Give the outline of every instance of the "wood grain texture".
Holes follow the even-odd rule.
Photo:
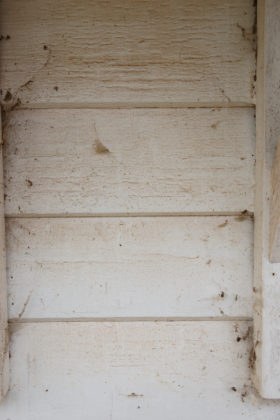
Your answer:
[[[3,159],[2,152],[3,148],[1,143],[0,145],[0,402],[6,394],[9,387],[9,344],[8,321],[8,312],[7,289],[6,266],[6,240],[5,229],[4,206],[4,196],[3,173]],[[1,117],[0,120],[0,137],[2,141],[2,130]]]
[[[252,222],[250,218],[234,217],[162,217],[158,218],[132,218],[8,219],[7,226],[9,295],[10,318],[32,318],[149,317],[248,317],[252,316]]]
[[[280,414],[280,402],[264,401],[256,395],[250,383],[248,362],[251,348],[250,325],[246,322],[191,322],[169,323],[56,323],[24,324],[12,326],[11,369],[11,390],[6,399],[0,406],[0,419],[27,420],[76,419],[122,420],[141,419],[184,420],[188,418],[199,420],[205,420],[205,412],[209,420],[224,419],[277,420]]]
[[[280,183],[280,141],[278,141],[277,151],[276,151],[272,170],[271,179],[271,189],[270,212],[270,220],[269,224],[270,230],[269,248],[270,256],[270,261],[276,263],[280,263],[280,187],[279,189]]]
[[[98,105],[103,104],[142,104],[181,103],[186,104],[215,103],[230,104],[254,104],[255,42],[254,24],[255,12],[252,0],[209,0],[201,2],[194,0],[169,0],[165,1],[149,0],[92,1],[60,0],[2,0],[1,5],[1,29],[3,36],[1,44],[1,79],[2,101],[8,105],[20,98],[22,104],[30,106],[42,106],[78,104]]]
[[[272,168],[280,132],[280,93],[279,89],[280,81],[279,73],[280,59],[279,43],[280,39],[280,3],[276,0],[259,1],[258,40],[258,89],[257,112],[256,179],[255,226],[254,291],[254,327],[255,335],[254,339],[255,349],[255,382],[262,396],[268,398],[280,398],[280,308],[279,304],[280,298],[280,269],[279,264],[269,262],[269,233]]]
[[[101,110],[33,110],[15,111],[11,118],[6,142],[5,161],[6,215],[29,214],[111,214],[142,213],[237,212],[253,210],[254,188],[255,134],[253,109],[175,109]]]

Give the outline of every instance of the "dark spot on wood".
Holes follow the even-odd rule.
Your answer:
[[[243,403],[245,402],[245,398],[247,395],[247,391],[244,391],[241,395],[241,399]]]
[[[272,276],[275,276],[277,274],[274,272],[273,271]]]
[[[238,216],[234,219],[237,221],[244,222],[242,221],[246,220],[246,217],[250,217],[252,220],[254,217],[255,216],[251,213],[246,209],[242,211],[240,216]]]
[[[30,90],[31,90],[31,87],[30,86],[32,85],[33,81],[34,80],[30,79],[20,87],[20,89],[27,88]]]
[[[252,337],[253,330],[251,326],[250,325],[247,329],[246,333],[242,336],[238,335],[236,339],[237,342],[240,342],[241,340],[245,341],[249,338]]]
[[[44,50],[48,50],[48,49],[47,45],[44,45],[43,48]]]
[[[31,180],[27,179],[25,181],[28,187],[32,187],[33,186],[33,182]]]
[[[236,392],[237,390],[235,386],[232,386],[231,389],[232,391]]]
[[[224,298],[225,294],[224,291],[222,291],[219,296],[222,298]]]
[[[228,220],[225,220],[225,222],[217,226],[220,228],[223,228],[227,226],[228,222]]]
[[[238,299],[238,295],[236,293],[235,297],[235,301],[239,300]]]
[[[8,89],[5,95],[4,100],[6,102],[7,102],[11,100],[12,99],[12,95],[10,91]]]
[[[0,41],[3,40],[9,40],[11,38],[10,35],[6,35],[6,36],[1,34],[0,37]]]
[[[54,86],[54,90],[57,91],[59,90],[58,86]]]
[[[254,348],[255,347],[252,347],[249,354],[249,368],[253,370],[255,366],[256,358],[256,354]]]
[[[246,219],[246,217],[244,216],[239,216],[235,218],[236,221],[241,222],[245,221]]]
[[[105,146],[102,143],[99,139],[96,139],[95,142],[95,150],[97,154],[103,154],[110,153],[109,149]]]
[[[242,36],[245,40],[246,38],[246,29],[238,23],[235,25],[240,29],[242,33]]]
[[[137,394],[133,392],[132,393],[127,395],[129,397],[143,397],[143,394]]]
[[[210,259],[205,263],[208,265],[210,265],[212,260]]]

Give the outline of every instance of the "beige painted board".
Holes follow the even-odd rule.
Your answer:
[[[2,143],[0,146],[0,402],[7,392],[9,385],[9,338],[8,327],[7,290],[6,267],[6,250],[5,231],[4,208],[4,198],[3,175]],[[1,117],[0,119],[0,132],[2,134]],[[0,139],[2,137],[0,133]]]
[[[7,219],[7,230],[9,297],[9,318],[51,318],[154,317],[252,317],[252,248],[253,224],[250,218],[236,217],[175,217],[137,218],[103,218]]]
[[[255,381],[257,387],[262,395],[267,398],[280,398],[280,268],[280,264],[269,262],[269,225],[270,221],[271,183],[272,168],[280,132],[280,75],[279,71],[280,65],[280,51],[279,47],[280,39],[280,4],[278,0],[259,1],[258,40],[258,83],[257,118],[256,182],[255,225],[255,275],[254,283],[255,297],[254,302],[256,370]]]
[[[249,365],[251,345],[249,324],[245,322],[171,322],[78,323],[50,323],[20,324],[12,325],[11,368],[11,389],[6,399],[0,406],[0,419],[25,420],[78,420],[129,420],[134,419],[187,420],[224,419],[277,420],[280,416],[280,403],[260,399],[251,387]]]
[[[252,0],[168,0],[164,1],[152,0],[89,1],[63,0],[2,0],[1,5],[1,77],[2,101],[9,104],[19,99],[25,105],[31,106],[70,105],[139,104],[146,105],[166,103],[172,104],[229,103],[253,104],[254,100],[255,52],[255,9]]]
[[[237,212],[253,210],[254,190],[255,136],[254,109],[177,109],[97,110],[27,110],[13,111],[6,139],[5,161],[6,215],[29,214],[110,214],[142,213]]]

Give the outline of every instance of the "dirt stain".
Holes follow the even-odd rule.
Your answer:
[[[223,228],[227,226],[228,224],[228,220],[225,220],[225,222],[217,226],[220,228]]]
[[[256,358],[256,353],[254,347],[255,346],[253,346],[250,351],[249,356],[249,368],[253,370],[254,370],[255,366]]]
[[[27,179],[25,181],[28,187],[30,187],[34,184],[33,183],[31,180]]]
[[[137,394],[133,392],[132,393],[127,395],[127,397],[133,397],[131,398],[139,397],[143,397],[143,394]]]
[[[98,154],[105,154],[110,153],[110,150],[103,144],[99,138],[98,134],[95,123],[93,126],[94,130],[95,144],[95,152]]]
[[[110,153],[109,149],[105,146],[102,143],[99,139],[96,139],[95,142],[95,150],[97,154],[103,154]]]
[[[30,292],[26,300],[25,301],[22,309],[18,316],[18,319],[21,319],[25,311],[30,299],[32,292]]]

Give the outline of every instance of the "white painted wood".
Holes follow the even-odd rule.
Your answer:
[[[34,110],[13,112],[6,132],[5,169],[10,315],[17,322],[12,324],[11,371],[11,391],[0,407],[0,420],[91,420],[172,419],[176,420],[223,419],[276,420],[280,415],[280,402],[263,402],[251,388],[250,371],[255,362],[250,323],[225,319],[251,317],[252,241],[252,221],[247,217],[74,218],[41,218],[37,216],[148,214],[225,213],[229,214],[253,211],[255,143],[253,109],[221,109]],[[254,104],[255,53],[253,0],[168,0],[164,2],[141,0],[132,1],[20,0],[2,0],[1,5],[1,99],[8,107],[20,100],[24,107],[101,107],[106,108],[213,106],[235,107]],[[62,318],[76,320],[103,317],[197,318],[192,322],[60,322]],[[197,321],[204,318],[219,317],[222,322]],[[38,218],[10,218],[32,214]],[[57,322],[47,323],[47,317]],[[36,318],[38,322],[25,323]]]
[[[155,0],[84,1],[68,0],[2,0],[1,5],[1,30],[4,37],[1,43],[1,77],[2,99],[8,103],[19,98],[25,106],[49,106],[56,103],[67,107],[70,103],[87,105],[114,104],[140,104],[144,105],[164,103],[179,104],[222,103],[227,105],[231,103],[252,104],[254,99],[255,42],[254,25],[254,8],[251,0],[209,0],[205,1],[189,0],[169,0],[159,2]],[[15,97],[6,96],[8,91]]]
[[[87,110],[29,110],[13,112],[7,137],[5,158],[6,214],[67,214],[180,213],[239,212],[253,209],[255,148],[255,122],[252,109],[187,109]]]
[[[256,181],[255,226],[255,282],[254,317],[256,367],[255,383],[262,396],[269,398],[280,398],[280,274],[280,266],[269,262],[269,232],[272,167],[278,140],[280,136],[280,93],[279,89],[280,79],[280,51],[279,47],[280,37],[280,3],[276,0],[259,1],[258,24],[258,67],[257,122]]]
[[[276,420],[280,415],[280,402],[263,400],[252,390],[248,363],[251,348],[250,325],[246,322],[184,322],[164,323],[148,322],[98,323],[43,323],[14,325],[11,329],[12,335],[11,360],[11,391],[0,406],[0,419],[25,420],[47,420],[51,419],[84,420],[122,420],[141,419],[182,420],[189,419],[204,420],[207,412],[207,420],[225,419]]]
[[[138,317],[252,317],[252,222],[250,218],[236,217],[175,217],[137,218],[7,219],[7,232],[9,293],[9,318],[43,318]]]
[[[270,261],[278,263],[280,262],[280,145],[278,140],[278,145],[274,160],[272,171],[271,186],[271,197],[270,220]],[[280,107],[280,100],[279,105]]]
[[[7,321],[8,317],[7,300],[7,290],[6,267],[6,256],[5,233],[4,208],[4,198],[3,175],[2,143],[0,146],[0,402],[7,392],[9,387],[9,340],[8,325]],[[0,138],[2,138],[2,132],[1,117],[0,120]]]

